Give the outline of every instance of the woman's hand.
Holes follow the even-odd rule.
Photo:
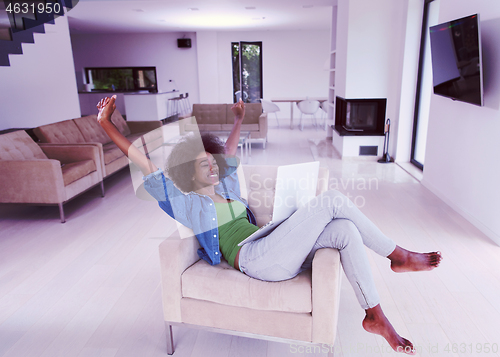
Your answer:
[[[240,99],[240,101],[234,104],[231,108],[231,109],[235,116],[235,121],[241,121],[244,119],[245,113],[245,106],[244,102]]]
[[[98,110],[99,110],[98,114],[97,119],[99,122],[104,121],[110,121],[111,117],[111,116],[116,108],[115,100],[117,99],[116,95],[114,95],[110,98],[108,97],[101,99],[97,105]]]

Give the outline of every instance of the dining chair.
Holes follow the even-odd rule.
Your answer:
[[[242,99],[241,93],[241,91],[236,91],[235,94],[236,98],[236,102],[239,102],[241,98],[243,101],[243,102],[247,102],[248,97],[248,93],[245,91],[243,91],[243,98]]]
[[[300,121],[300,130],[303,130],[303,115],[310,115],[314,121],[314,125],[316,126],[317,125],[315,115],[318,110],[320,106],[320,102],[316,100],[313,100],[307,99],[302,101],[297,104],[298,107],[301,112]]]
[[[325,130],[327,129],[328,116],[328,101],[324,101],[320,103],[321,115],[322,120],[323,118],[323,125],[324,123],[323,130]]]
[[[279,106],[272,102],[264,99],[260,99],[260,101],[262,105],[263,112],[268,113],[274,113],[276,117],[277,123],[279,129],[279,122],[277,114],[278,110],[279,112],[280,110]]]

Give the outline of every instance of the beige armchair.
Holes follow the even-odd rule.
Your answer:
[[[190,115],[179,121],[179,130],[182,136],[185,132],[196,131],[206,132],[215,131],[231,131],[234,124],[234,115],[231,108],[234,104],[193,104],[193,110]],[[268,124],[267,113],[263,113],[261,103],[245,103],[245,116],[241,128],[241,132],[250,132],[250,142],[257,141],[262,142],[264,150],[267,142]]]
[[[98,147],[87,145],[73,145],[69,146],[48,144],[36,144],[25,131],[22,130],[0,135],[0,186],[0,203],[17,203],[41,205],[59,205],[61,223],[65,222],[63,204],[71,199],[95,186],[100,185],[102,196],[104,196],[103,175]]]
[[[172,325],[206,329],[216,332],[276,341],[296,343],[329,344],[333,346],[335,340],[338,315],[341,276],[340,259],[338,251],[334,249],[321,249],[316,252],[311,270],[305,271],[292,279],[280,282],[266,282],[251,278],[234,269],[225,261],[215,267],[198,258],[197,251],[199,245],[195,236],[180,238],[179,230],[160,244],[161,281],[164,316],[166,326],[168,355],[174,353]],[[277,166],[246,166],[239,169],[240,181],[252,210],[255,213],[259,226],[269,221],[273,206],[261,202],[273,202],[275,181],[277,170]],[[325,191],[328,185],[328,170],[321,167],[317,194]]]

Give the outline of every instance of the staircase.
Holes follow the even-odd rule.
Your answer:
[[[22,43],[34,43],[34,33],[45,33],[45,23],[55,24],[55,17],[64,16],[64,7],[68,11],[78,4],[78,0],[0,0],[0,66],[10,66],[9,55],[23,55]]]

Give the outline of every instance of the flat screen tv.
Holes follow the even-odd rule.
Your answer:
[[[430,35],[433,81],[434,93],[457,100],[481,106],[483,105],[483,78],[480,28],[479,15],[476,14],[430,27]]]

